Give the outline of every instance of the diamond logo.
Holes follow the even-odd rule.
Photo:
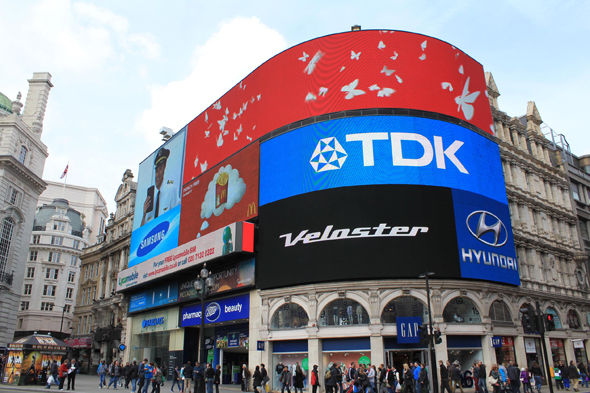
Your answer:
[[[311,158],[310,163],[316,172],[321,172],[340,169],[344,163],[348,155],[335,137],[328,137],[320,140],[316,146]]]

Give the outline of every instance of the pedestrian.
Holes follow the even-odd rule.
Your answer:
[[[369,386],[372,393],[378,393],[376,390],[376,373],[375,366],[369,366],[367,372],[367,377],[369,382]]]
[[[472,377],[474,382],[475,392],[478,393],[479,393],[479,366],[477,361],[473,363],[472,372]]]
[[[180,392],[182,392],[181,381],[181,376],[180,371],[178,365],[176,365],[173,371],[172,380],[173,378],[173,380],[170,392],[174,392],[174,386],[178,386],[179,393]]]
[[[534,381],[534,385],[537,390],[538,393],[541,393],[541,389],[542,381],[543,377],[541,368],[540,368],[538,363],[534,360],[529,371],[530,371],[533,379],[531,382],[531,386],[533,381]]]
[[[403,367],[403,393],[409,393],[407,392],[413,393],[415,387],[414,382],[414,378],[413,373],[411,369],[408,365],[409,364],[404,364]]]
[[[144,368],[145,382],[142,393],[147,393],[153,377],[154,369],[154,364],[155,363],[151,362],[145,364]]]
[[[452,385],[451,384],[452,393],[455,393],[456,387],[458,383],[461,393],[464,393],[462,386],[461,370],[459,361],[455,360],[452,365],[450,370]]]
[[[521,372],[518,366],[517,362],[511,362],[507,369],[507,376],[510,382],[510,386],[512,393],[519,393],[520,389],[520,374]]]
[[[112,385],[110,384],[114,384],[114,390],[117,390],[117,383],[120,376],[121,371],[118,363],[115,359],[111,365],[109,369],[109,373],[110,377],[109,384],[107,385],[107,389]]]
[[[71,360],[68,366],[67,385],[67,390],[75,390],[75,380],[77,373],[76,364],[75,359],[71,359]]]
[[[561,371],[561,374],[564,386],[566,391],[569,391],[570,385],[569,372],[569,368],[562,362],[564,361],[559,361],[559,366],[558,366]]]
[[[261,368],[260,370],[262,378],[262,385],[261,385],[263,393],[266,393],[267,385],[270,379],[268,376],[268,373],[265,367],[265,364],[260,364]]]
[[[562,378],[561,374],[561,370],[556,366],[553,368],[554,372],[554,377],[557,390],[565,389]]]
[[[246,364],[243,364],[242,369],[242,391],[247,392],[249,391],[249,382],[251,374]]]
[[[136,391],[138,376],[138,368],[137,361],[134,360],[130,366],[128,372],[132,387],[132,393],[135,393]]]
[[[288,393],[291,393],[290,388],[292,380],[292,375],[288,367],[284,367],[279,380],[281,384],[281,393],[284,393],[284,389],[286,388]]]
[[[46,389],[50,389],[51,383],[52,379],[54,384],[58,385],[58,390],[59,388],[59,381],[58,376],[59,372],[59,368],[56,360],[53,360],[53,361],[50,368],[50,377],[52,378],[48,378]]]
[[[215,381],[214,379],[216,393],[219,393],[219,389],[221,377],[221,365],[218,364],[216,367],[215,372]]]
[[[141,393],[145,384],[145,367],[147,364],[148,360],[149,359],[145,358],[144,359],[138,366],[138,377],[139,381],[137,391],[139,393]]]
[[[397,391],[397,386],[400,382],[399,381],[399,375],[397,371],[393,365],[389,365],[388,368],[386,376],[386,380],[388,387],[388,393],[392,393]]]
[[[440,393],[444,393],[445,389],[446,389],[448,393],[452,393],[449,384],[449,373],[447,368],[442,360],[439,360],[439,367],[441,383],[440,388]]]
[[[164,362],[161,368],[162,374],[162,382],[161,386],[163,386],[165,385],[165,381],[167,381],[168,375],[168,367],[166,363]]]
[[[59,369],[59,390],[63,391],[64,389],[64,385],[66,377],[67,379],[68,369],[68,362],[64,361],[61,365]]]
[[[299,388],[300,393],[303,393],[303,388],[305,377],[305,376],[299,364],[298,363],[295,370],[294,387],[295,393],[297,393]]]
[[[284,367],[285,367],[281,361],[279,361],[275,368],[275,385],[276,387],[280,386],[280,378],[281,378]]]
[[[569,377],[572,382],[573,380],[573,388],[574,392],[579,392],[578,386],[579,382],[580,374],[574,361],[575,360],[571,360],[568,368],[569,370]]]
[[[204,380],[203,377],[204,373],[204,369],[202,365],[198,362],[196,362],[194,367],[193,370],[193,381],[195,385],[194,392],[195,393],[200,393],[202,392],[201,388],[203,384]]]
[[[588,381],[588,377],[586,365],[585,366],[584,362],[579,362],[578,365],[578,369],[580,374],[581,380],[581,385],[587,388],[589,387]]]
[[[260,366],[256,364],[255,369],[255,370],[253,374],[253,389],[254,393],[260,393],[258,389],[258,388],[262,386],[262,376],[260,370]],[[211,392],[206,392],[209,393]]]
[[[500,389],[501,379],[501,377],[498,366],[495,364],[493,364],[489,376],[492,379],[488,382],[492,387],[493,393],[499,393]]]
[[[191,364],[191,361],[188,361],[183,371],[184,383],[183,393],[191,393],[191,389],[193,381],[193,368]]]
[[[153,373],[151,381],[152,381],[152,389],[151,393],[160,393],[160,387],[162,382],[163,376],[162,371],[160,367],[158,367],[158,364],[154,363],[153,366]]]
[[[489,393],[488,390],[486,380],[487,373],[486,366],[482,361],[479,361],[478,365],[479,379],[479,385],[480,393]]]
[[[419,383],[419,387],[418,391],[419,393],[423,392],[428,393],[428,385],[429,383],[428,378],[428,374],[424,363],[422,363],[420,369],[419,377],[418,381]]]
[[[129,389],[129,383],[131,382],[130,375],[130,370],[131,366],[129,362],[126,362],[125,366],[123,367],[122,376],[122,380],[123,378],[125,382],[124,385],[125,389]]]
[[[328,365],[328,369],[325,374],[324,379],[326,389],[326,393],[334,393],[334,390],[338,388],[337,387],[336,366],[333,362]]]
[[[530,376],[528,370],[528,368],[521,368],[520,379],[521,382],[523,387],[523,393],[527,393],[528,392],[533,393],[530,381]]]
[[[357,372],[355,362],[351,362],[350,366],[347,372],[347,382],[349,382],[350,383],[355,381]]]
[[[322,387],[321,386],[319,382],[318,367],[318,365],[313,365],[311,376],[312,393],[317,393],[317,391],[318,387]]]
[[[212,363],[207,363],[206,368],[204,374],[204,378],[206,383],[207,393],[213,393],[213,387],[215,376],[215,371],[212,367]]]

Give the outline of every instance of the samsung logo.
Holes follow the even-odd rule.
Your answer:
[[[165,237],[170,225],[169,221],[164,221],[159,224],[149,232],[146,236],[141,242],[138,248],[137,252],[137,256],[141,257],[146,255],[156,247]]]

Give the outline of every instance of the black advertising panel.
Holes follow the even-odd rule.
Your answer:
[[[263,289],[330,281],[395,278],[417,278],[419,274],[429,271],[435,272],[437,278],[461,278],[451,189],[437,187],[406,185],[372,185],[323,190],[295,196],[262,206],[259,212],[259,263],[258,268],[259,288]]]

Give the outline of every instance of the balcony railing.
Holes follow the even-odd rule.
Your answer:
[[[6,284],[10,286],[12,285],[14,276],[14,272],[10,273],[11,274],[4,272],[0,272],[0,283],[2,283]]]

